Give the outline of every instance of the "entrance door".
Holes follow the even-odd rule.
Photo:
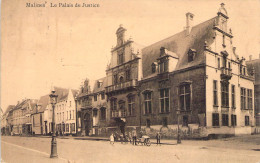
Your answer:
[[[85,133],[86,136],[89,136],[91,125],[90,114],[86,113],[84,117],[84,121]]]

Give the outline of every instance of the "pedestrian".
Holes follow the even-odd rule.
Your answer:
[[[127,132],[124,137],[125,144],[129,143],[128,142],[128,137]]]
[[[129,137],[130,145],[132,142],[132,135],[130,131],[129,133]]]
[[[110,144],[114,144],[114,135],[113,132],[110,136]]]
[[[123,144],[124,138],[123,134],[121,132],[120,136],[120,140],[121,144]]]
[[[161,136],[160,132],[157,132],[156,137],[157,141],[157,145],[162,143],[160,143],[161,137]]]
[[[136,143],[137,137],[136,132],[134,132],[133,135],[133,145],[138,145]]]

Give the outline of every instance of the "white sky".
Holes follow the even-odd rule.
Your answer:
[[[260,24],[260,0],[254,0],[249,1],[243,0],[227,1],[213,0],[209,1],[203,0],[198,1],[184,0],[118,0],[60,0],[58,2],[74,3],[98,3],[102,6],[98,8],[49,8],[49,2],[56,3],[58,0],[46,0],[47,4],[46,8],[26,8],[25,3],[31,0],[3,0],[1,8],[1,106],[4,111],[9,104],[15,104],[25,98],[36,98],[49,93],[51,85],[70,88],[78,88],[83,80],[87,77],[92,81],[105,76],[106,65],[109,63],[111,47],[116,44],[116,39],[115,32],[121,23],[128,31],[128,36],[132,36],[133,40],[143,45],[148,45],[161,40],[183,30],[185,23],[185,14],[190,11],[195,15],[194,20],[195,25],[205,21],[215,16],[220,6],[220,2],[224,2],[230,18],[228,24],[232,29],[234,37],[233,43],[237,48],[238,54],[248,59],[248,55],[253,55],[253,59],[258,58],[260,51],[260,32],[259,28]],[[33,2],[45,2],[45,0],[34,0]]]

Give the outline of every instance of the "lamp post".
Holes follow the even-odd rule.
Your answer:
[[[54,110],[55,108],[55,104],[57,103],[57,99],[58,95],[55,94],[55,90],[52,90],[52,93],[49,95],[52,107],[52,114],[53,112],[52,121],[52,136],[51,147],[51,151],[50,158],[56,158],[58,157],[57,150],[56,134],[55,133],[55,114]]]
[[[180,109],[176,110],[177,116],[178,125],[177,138],[177,144],[181,144],[180,130],[179,124],[180,110],[178,110]]]
[[[77,106],[78,108],[77,104],[78,100],[77,95],[77,93],[75,98],[76,110],[76,136],[78,136],[78,113]]]

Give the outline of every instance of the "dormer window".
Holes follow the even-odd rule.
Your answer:
[[[190,49],[188,52],[188,62],[192,62],[193,61],[195,57],[196,51],[195,49]]]
[[[153,62],[151,66],[152,68],[152,73],[155,73],[157,68],[157,63],[155,61],[154,64]]]
[[[166,59],[162,59],[159,63],[159,73],[169,72],[168,71],[168,69],[169,65],[168,67],[169,61],[169,60],[165,58]]]
[[[102,86],[102,82],[98,81],[97,83],[97,87],[100,88]]]

